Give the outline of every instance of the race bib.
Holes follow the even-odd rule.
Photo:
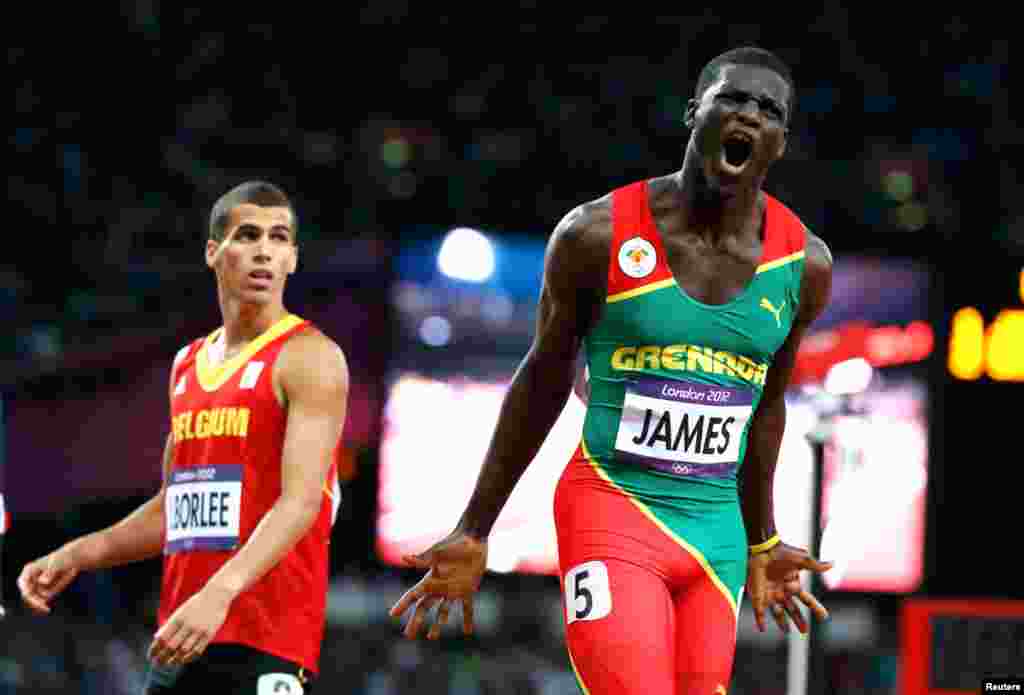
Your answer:
[[[243,465],[229,465],[207,466],[173,471],[165,502],[166,534],[165,555],[196,550],[231,550],[239,544]]]
[[[703,384],[689,381],[643,378],[628,381],[616,441],[617,459],[675,475],[693,477],[725,478],[734,475],[738,462],[743,433],[752,413],[753,389]]]

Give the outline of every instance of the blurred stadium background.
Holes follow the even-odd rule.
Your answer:
[[[564,651],[557,581],[551,575],[550,490],[581,412],[573,401],[502,518],[479,608],[480,635],[430,644],[403,642],[385,610],[418,575],[392,565],[400,550],[421,547],[447,531],[466,497],[505,385],[530,338],[544,240],[564,212],[619,185],[678,168],[686,141],[681,115],[703,63],[727,48],[752,42],[775,51],[794,68],[798,98],[789,149],[766,186],[829,243],[837,259],[834,299],[802,353],[777,491],[780,528],[810,542],[816,470],[822,483],[819,536],[842,565],[819,589],[834,618],[811,637],[809,693],[976,692],[983,673],[1024,673],[1024,586],[1014,559],[1019,528],[1020,399],[1024,394],[1024,220],[1017,167],[1024,141],[1010,105],[1011,42],[967,14],[927,13],[904,19],[829,3],[808,15],[728,18],[711,9],[678,16],[581,14],[527,1],[454,12],[401,0],[314,10],[281,6],[271,14],[131,0],[23,21],[8,43],[13,96],[8,152],[8,236],[0,266],[1,489],[10,521],[3,548],[2,584],[8,617],[0,623],[0,693],[136,693],[154,624],[159,562],[80,577],[49,619],[31,619],[16,600],[15,576],[26,561],[123,516],[156,490],[166,420],[165,372],[177,347],[219,324],[213,282],[201,259],[208,207],[227,188],[252,177],[275,181],[292,194],[301,218],[302,261],[286,295],[290,309],[316,322],[345,348],[353,374],[343,467],[344,501],[332,548],[333,582],[319,693],[577,693]],[[734,695],[794,693],[793,642],[757,633],[744,610],[732,689]]]

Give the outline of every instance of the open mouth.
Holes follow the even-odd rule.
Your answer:
[[[723,153],[725,163],[734,168],[741,168],[751,157],[753,150],[753,143],[745,136],[741,134],[731,134],[723,143]]]
[[[271,281],[273,278],[273,274],[267,271],[258,270],[249,273],[249,278],[262,281]]]

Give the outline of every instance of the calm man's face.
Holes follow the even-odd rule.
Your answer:
[[[207,246],[207,264],[216,271],[222,290],[247,302],[265,303],[282,298],[286,279],[295,270],[297,263],[294,222],[290,209],[286,207],[263,207],[252,204],[241,204],[231,210],[224,240],[220,243],[210,240]]]

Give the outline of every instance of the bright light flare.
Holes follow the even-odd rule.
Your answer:
[[[481,232],[461,226],[450,231],[443,242],[438,255],[438,266],[442,273],[451,278],[472,282],[484,282],[492,276],[495,268],[495,254],[491,242]]]

